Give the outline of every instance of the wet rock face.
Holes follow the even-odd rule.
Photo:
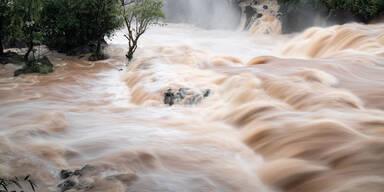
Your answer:
[[[24,59],[22,55],[18,55],[17,53],[8,51],[9,52],[6,52],[2,55],[0,55],[0,64],[4,64],[4,65],[9,63],[16,64],[22,64],[24,63]]]
[[[168,89],[167,92],[164,93],[164,98],[163,100],[164,104],[171,106],[174,104],[175,96],[172,90],[173,89]]]
[[[252,27],[256,25],[256,26],[263,23],[264,17],[274,18],[279,19],[280,16],[279,7],[277,0],[237,0],[238,3],[242,10],[242,14],[246,19],[246,21],[244,25],[243,23],[244,30],[248,30],[252,28]],[[267,29],[264,33],[268,33]],[[271,19],[266,19],[269,20]]]
[[[179,88],[175,93],[172,89],[168,89],[164,94],[164,96],[163,100],[164,104],[171,106],[175,104],[186,105],[193,105],[201,103],[203,99],[208,97],[212,94],[210,89],[204,89],[200,91],[193,90],[189,88]]]
[[[53,72],[53,65],[47,57],[44,57],[39,59],[31,61],[30,61],[28,65],[24,65],[24,67],[15,71],[14,74],[14,76],[18,76],[22,74],[33,73],[47,74]]]
[[[89,171],[90,171],[96,168],[95,167],[90,165],[86,165],[82,168],[77,170],[72,171],[70,170],[64,170],[66,169],[61,170],[59,175],[61,180],[63,180],[57,187],[59,188],[61,192],[64,192],[73,189],[79,189],[77,190],[85,189],[89,189],[93,187],[93,183],[88,181],[87,179],[82,177],[84,175]]]
[[[74,174],[72,173],[74,172],[67,170],[61,170],[60,174],[60,178],[62,179],[66,179]]]
[[[211,94],[211,90],[209,89],[204,89],[203,92],[203,97],[207,97]]]
[[[72,189],[76,184],[76,182],[70,179],[66,180],[57,186],[61,189],[61,192],[64,192]]]

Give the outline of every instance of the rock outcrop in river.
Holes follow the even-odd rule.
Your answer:
[[[280,16],[279,9],[280,7],[277,0],[237,0],[237,2],[241,8],[242,12],[242,19],[240,24],[240,28],[251,31],[252,33],[263,34],[279,34],[281,31],[281,26],[279,18]]]

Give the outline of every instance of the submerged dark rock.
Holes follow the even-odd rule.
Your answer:
[[[6,52],[2,55],[0,55],[0,64],[6,64],[10,63],[15,64],[22,64],[24,63],[24,59],[22,55],[18,55],[17,53],[12,52],[8,51],[10,52]]]
[[[203,92],[203,97],[207,97],[211,94],[211,90],[209,89],[204,89]]]
[[[172,106],[174,103],[175,96],[173,91],[171,90],[173,89],[168,89],[167,92],[164,93],[164,101],[163,99],[164,104],[169,104],[169,106]]]
[[[75,187],[79,189],[92,188],[93,184],[88,182],[81,179],[78,178],[80,178],[88,171],[90,171],[94,169],[95,167],[91,165],[85,165],[83,168],[79,169],[73,171],[64,169],[60,171],[60,179],[65,181],[60,183],[57,187],[61,189],[61,192],[66,192],[64,191],[70,190]]]
[[[186,96],[187,92],[186,93],[187,88],[180,88],[176,94],[176,98],[178,102],[180,102],[184,100]]]
[[[72,180],[68,179],[69,180],[66,180],[58,185],[58,186],[61,190],[61,192],[64,192],[72,189],[76,184],[76,182]]]
[[[72,176],[73,174],[73,172],[68,170],[61,170],[60,174],[60,178],[63,179],[65,179]]]
[[[172,89],[168,89],[164,94],[163,103],[171,106],[175,104],[188,105],[194,105],[198,104],[202,102],[204,98],[206,98],[210,96],[212,92],[211,89],[203,89],[200,91],[193,90],[189,88],[179,88],[177,92],[175,94]]]
[[[188,104],[193,105],[201,103],[201,102],[203,98],[201,94],[196,94],[189,98],[188,103]]]

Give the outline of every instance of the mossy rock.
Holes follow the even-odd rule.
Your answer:
[[[0,56],[0,64],[5,64],[3,65],[10,63],[14,64],[21,65],[24,63],[24,59],[22,55],[18,55],[17,53],[11,52],[8,52],[4,53],[4,54]]]
[[[25,66],[21,69],[15,71],[14,76],[18,76],[22,74],[33,73],[48,74],[53,72],[53,65],[46,56],[42,58],[37,60],[29,61],[31,62],[27,65],[23,65]]]

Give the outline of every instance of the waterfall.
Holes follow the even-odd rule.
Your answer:
[[[200,27],[211,29],[234,29],[238,26],[240,22],[241,10],[236,1],[229,0],[165,0],[164,11],[166,15],[166,22],[179,23],[186,23],[193,24]]]

